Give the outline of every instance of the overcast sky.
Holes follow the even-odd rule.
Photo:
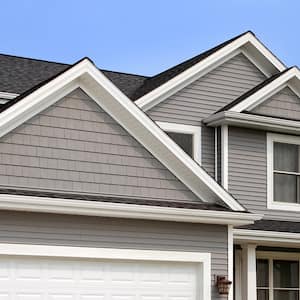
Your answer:
[[[85,56],[90,57],[100,68],[148,75],[152,75],[181,62],[247,30],[251,30],[288,66],[300,64],[300,0],[150,0],[1,0],[1,16],[0,20],[1,30],[0,52],[3,53],[69,63],[73,63]]]

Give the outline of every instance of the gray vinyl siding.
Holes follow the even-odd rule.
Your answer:
[[[212,253],[212,279],[214,275],[227,275],[227,255],[228,251],[227,246],[227,227],[220,225],[198,224],[136,220],[108,218],[77,216],[18,212],[0,211],[0,243],[15,243],[87,247],[124,248],[154,250],[183,251]],[[212,299],[228,299],[218,295],[213,285],[213,293]]]
[[[154,107],[150,109],[147,113],[154,121],[159,121],[198,126],[202,126],[202,165],[208,171],[210,175],[214,177],[214,161],[211,153],[207,150],[213,148],[214,138],[214,131],[206,128],[202,123],[202,119],[214,113],[224,106],[237,98],[247,91],[266,79],[266,78],[243,54],[239,54],[194,82]]]
[[[229,192],[243,205],[252,212],[257,213],[264,214],[264,218],[269,219],[282,220],[299,221],[299,213],[291,211],[271,210],[267,208],[267,167],[266,132],[257,130],[234,127],[229,127],[228,147],[228,164]]]
[[[132,197],[166,200],[200,201],[197,197],[141,145],[132,137],[92,100],[79,89],[72,93],[0,139],[0,186],[18,188],[97,194],[113,196]]]
[[[271,97],[253,110],[252,112],[265,115],[284,118],[291,119],[300,120],[300,98],[289,88],[287,87],[282,90],[276,94]]]

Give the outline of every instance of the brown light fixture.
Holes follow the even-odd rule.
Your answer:
[[[232,282],[227,279],[226,276],[216,276],[216,280],[215,280],[217,288],[220,295],[228,295]]]

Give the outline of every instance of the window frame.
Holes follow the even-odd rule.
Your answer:
[[[201,139],[201,127],[199,126],[181,124],[165,122],[161,122],[159,121],[155,123],[164,131],[182,134],[191,134],[193,137],[193,159],[201,165],[202,158]]]
[[[267,133],[267,208],[273,210],[296,211],[300,211],[300,203],[294,203],[274,201],[274,175],[273,177],[274,171],[274,142],[289,144],[300,145],[300,136],[286,135],[283,134]]]
[[[279,260],[294,261],[298,262],[299,282],[299,288],[289,288],[291,289],[285,288],[288,290],[295,290],[299,291],[299,300],[300,300],[300,253],[294,253],[276,252],[262,251],[258,251],[256,257],[256,261],[259,259],[268,260],[269,266],[269,286],[266,290],[270,291],[269,292],[269,300],[274,300],[274,290],[284,290],[284,288],[280,289],[281,288],[274,288],[274,280],[273,263],[275,260]],[[261,289],[265,289],[256,287],[256,290]]]

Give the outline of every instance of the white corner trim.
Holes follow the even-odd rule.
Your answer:
[[[234,252],[233,233],[233,227],[232,225],[228,225],[228,281],[229,279],[232,283],[232,285],[231,285],[228,297],[228,300],[233,300],[233,296],[234,294],[233,292],[235,287],[234,286]]]
[[[218,181],[218,174],[219,176],[218,171],[218,146],[219,148],[218,141],[218,129],[216,126],[214,129],[214,155],[215,169],[214,167],[215,173],[215,181],[219,182]]]
[[[295,136],[287,135],[272,133],[267,133],[267,208],[273,210],[296,211],[300,212],[300,203],[276,202],[274,201],[273,188],[274,184],[273,179],[273,166],[274,146],[274,142],[278,142],[292,144],[300,145],[300,136]]]
[[[241,242],[256,243],[262,245],[277,245],[277,246],[289,244],[293,244],[293,248],[294,246],[300,247],[300,233],[281,232],[273,231],[254,230],[240,229],[233,229],[234,242]]]
[[[198,287],[200,300],[204,300],[211,299],[211,253],[186,252],[150,250],[128,249],[106,248],[73,247],[65,246],[32,245],[24,244],[2,244],[0,246],[0,255],[15,256],[27,256],[50,257],[55,257],[91,259],[119,260],[142,261],[174,262],[189,263],[194,263],[199,266],[198,270],[200,279]]]
[[[158,120],[157,125],[163,130],[169,132],[180,133],[187,134],[191,134],[193,137],[193,153],[195,161],[201,164],[201,152],[202,148],[201,137],[201,128],[200,126],[196,126],[173,123],[165,122],[159,122]]]
[[[236,105],[229,109],[229,111],[236,112],[241,112],[245,110],[251,110],[258,106],[259,105],[267,99],[278,92],[285,87],[290,80],[294,78],[295,78],[300,81],[300,72],[298,68],[294,67],[289,70],[256,92]],[[293,86],[292,82],[289,86]]]
[[[95,67],[88,59],[84,59],[52,80],[30,94],[1,113],[0,128],[0,137],[12,130],[43,110],[50,106],[77,88],[83,89],[97,104],[116,120],[150,152],[180,180],[197,196],[203,201],[210,202],[214,202],[220,199],[226,203],[231,209],[238,211],[244,211],[245,209],[211,177],[191,158],[183,152],[181,148],[178,146],[144,113],[124,94]]]
[[[266,64],[270,64],[273,69],[281,72],[287,68],[251,33],[247,33],[217,51],[190,68],[176,76],[162,85],[138,99],[135,103],[144,111],[148,110],[179,90],[185,87],[190,83],[204,75],[211,70],[241,52],[241,48],[246,45],[251,44],[256,51],[264,58]],[[261,61],[260,63],[260,69],[262,66]]]
[[[125,218],[167,221],[198,223],[219,224],[226,225],[245,225],[254,223],[254,221],[261,219],[262,215],[246,213],[196,209],[176,208],[145,205],[128,204],[96,201],[77,200],[58,198],[27,196],[4,194],[0,194],[0,209],[5,210],[30,211],[36,212],[51,213],[79,215]]]
[[[224,188],[224,189],[228,190],[228,125],[222,125],[221,128],[221,174],[222,172],[221,179],[222,185]]]

